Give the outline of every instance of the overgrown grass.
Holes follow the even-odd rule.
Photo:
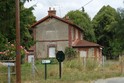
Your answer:
[[[116,62],[111,61],[106,63],[104,67],[98,65],[98,62],[94,61],[96,60],[92,60],[88,59],[87,62],[86,66],[85,67],[82,63],[82,59],[77,58],[72,60],[66,61],[65,60],[62,64],[62,77],[63,78],[59,79],[59,67],[58,63],[56,64],[48,64],[47,67],[47,80],[44,80],[44,64],[41,64],[41,61],[36,61],[35,64],[37,72],[35,72],[34,76],[32,73],[32,65],[28,63],[23,64],[21,67],[22,83],[89,83],[94,80],[101,78],[106,78],[120,76],[124,76],[124,74],[121,74],[120,71],[120,67],[118,63]],[[7,77],[6,76],[0,75],[0,76],[0,83],[7,83],[6,81]],[[0,73],[1,74],[1,72],[4,72],[4,74],[7,70],[7,68],[2,66],[0,66]]]

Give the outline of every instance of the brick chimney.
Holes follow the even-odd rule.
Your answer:
[[[65,20],[68,21],[70,21],[69,16],[65,16]]]
[[[52,11],[50,6],[49,8],[48,15],[51,16],[52,15],[56,15],[56,11],[54,7]]]

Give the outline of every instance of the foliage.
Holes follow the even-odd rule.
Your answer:
[[[4,54],[0,55],[0,60],[14,60],[16,57],[16,46],[15,45],[10,43],[9,41],[5,46],[6,50],[5,49]],[[21,51],[21,61],[24,62],[23,59],[24,61],[25,55],[25,50],[22,46],[20,47]]]
[[[49,59],[51,62],[51,64],[57,64],[58,62],[59,61],[55,58],[49,58]]]
[[[123,55],[124,49],[124,7],[123,9],[121,8],[119,9],[118,10],[119,17],[118,20],[118,24],[114,25],[116,26],[116,32],[117,30],[116,34],[116,38],[117,37],[120,44],[120,51]]]
[[[78,60],[78,58],[76,58],[70,61],[67,61],[66,63],[66,67],[68,68],[75,69],[79,69],[77,70],[82,71],[84,69],[84,65],[83,65],[82,61]]]
[[[1,39],[5,38],[8,42],[14,43],[16,35],[15,20],[15,1],[13,0],[5,0],[1,2],[0,3],[0,13],[1,11],[0,20],[0,34],[4,35],[2,36],[3,38]],[[34,7],[29,8],[25,8],[24,5],[25,0],[24,1],[23,3],[23,0],[21,0],[20,5],[20,27],[21,41],[21,45],[25,47],[26,48],[30,47],[33,43],[34,43],[30,34],[28,30],[31,25],[31,24],[35,22],[35,18],[32,12],[33,8]],[[0,43],[2,43],[2,45],[4,45],[6,44],[1,42],[1,40]],[[1,47],[0,50],[1,51],[2,51]]]
[[[84,35],[84,39],[91,41],[95,41],[96,39],[95,38],[94,29],[92,27],[91,21],[87,13],[79,11],[80,10],[75,10],[77,11],[72,11],[68,12],[66,16],[69,16],[69,19],[77,25],[81,27],[81,29],[85,32],[83,33]]]
[[[67,60],[70,60],[76,57],[77,53],[76,52],[73,48],[69,47],[66,47],[65,50],[65,56]]]
[[[95,33],[97,41],[97,43],[105,47],[103,49],[103,54],[110,58],[113,58],[113,56],[118,56],[118,53],[117,52],[119,48],[117,47],[119,47],[119,43],[117,38],[116,37],[115,32],[116,34],[116,28],[115,24],[119,23],[118,22],[118,15],[115,9],[111,7],[109,5],[107,6],[103,6],[97,14],[93,19],[92,23],[93,25],[94,30],[95,28]],[[117,53],[114,53],[115,52]]]
[[[5,45],[7,41],[5,37],[0,33],[0,47],[1,51],[4,51],[5,50],[5,46],[3,45]]]
[[[90,71],[93,70],[98,67],[98,63],[95,58],[95,61],[94,58],[87,58],[86,61],[86,69]]]

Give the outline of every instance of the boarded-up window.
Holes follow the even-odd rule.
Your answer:
[[[94,55],[94,48],[90,48],[88,52],[88,56],[91,57],[95,56]]]
[[[87,55],[86,51],[80,51],[80,57],[86,57]]]
[[[49,57],[51,58],[55,58],[55,47],[49,47]]]

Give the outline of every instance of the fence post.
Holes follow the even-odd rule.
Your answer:
[[[120,58],[121,68],[121,74],[123,74],[123,63],[122,56],[118,57]]]
[[[34,64],[34,60],[33,56],[31,60],[32,64],[32,77],[35,78],[35,69]]]
[[[86,67],[86,57],[83,57],[84,61],[83,59],[84,63],[84,67]]]
[[[104,67],[105,58],[106,57],[102,56],[102,66]]]
[[[11,80],[10,71],[10,65],[8,63],[8,83],[12,82],[11,81],[10,78]]]

